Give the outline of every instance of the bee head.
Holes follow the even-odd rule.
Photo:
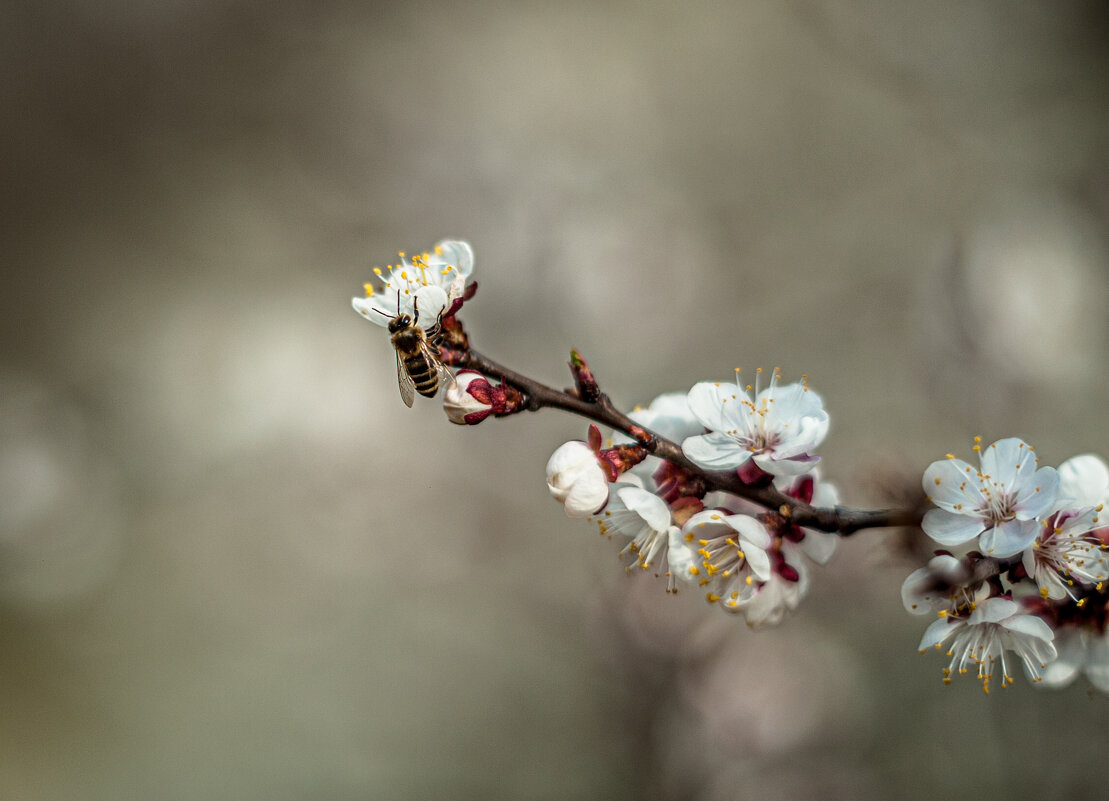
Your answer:
[[[395,334],[399,331],[409,327],[411,324],[411,318],[406,314],[398,314],[388,323],[388,329],[391,334]]]

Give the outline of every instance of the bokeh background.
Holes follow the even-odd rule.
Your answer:
[[[434,403],[400,404],[388,339],[348,307],[373,267],[451,235],[474,243],[480,291],[464,318],[477,345],[498,360],[560,385],[569,346],[581,348],[616,401],[627,406],[744,367],[781,365],[788,379],[806,372],[833,414],[825,470],[853,504],[886,503],[947,450],[969,455],[969,436],[1024,436],[1049,464],[1087,450],[1109,453],[1104,372],[1109,239],[1109,17],[1102,2],[595,2],[357,3],[231,0],[55,0],[0,8],[2,268],[0,373],[0,798],[21,801],[80,799],[491,799],[1104,798],[1107,701],[1079,684],[1059,693],[1018,686],[986,698],[972,679],[941,686],[942,657],[915,653],[924,623],[903,613],[897,589],[912,567],[888,531],[857,535],[819,575],[810,600],[779,629],[752,632],[690,593],[668,598],[657,583],[623,575],[613,545],[551,503],[542,481],[547,455],[585,425],[551,412],[456,429]]]

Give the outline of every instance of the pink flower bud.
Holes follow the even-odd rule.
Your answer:
[[[479,371],[463,370],[457,374],[456,379],[445,391],[443,405],[448,418],[451,422],[461,425],[477,425],[493,412],[494,408],[491,402],[492,388],[487,379]]]

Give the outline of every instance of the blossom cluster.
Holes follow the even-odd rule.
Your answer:
[[[925,533],[942,547],[927,566],[914,572],[905,581],[901,592],[906,609],[913,614],[934,614],[937,618],[923,635],[920,650],[945,649],[950,661],[944,671],[946,682],[956,673],[974,672],[987,690],[997,674],[1003,687],[1013,682],[1005,654],[1012,651],[1032,682],[1061,687],[1084,671],[1096,688],[1109,693],[1109,642],[1105,632],[1109,570],[1109,527],[1099,516],[1109,496],[1109,468],[1098,456],[1075,456],[1057,468],[1040,467],[1032,447],[1018,438],[1003,439],[983,448],[976,437],[977,467],[950,455],[926,468],[922,485],[934,507],[925,514],[921,525]],[[962,546],[969,550],[958,556],[949,549]]]
[[[601,450],[598,432],[593,428],[590,444],[570,441],[557,449],[547,465],[547,487],[571,517],[587,517],[598,524],[601,534],[621,542],[620,554],[629,571],[640,570],[666,577],[666,589],[674,593],[683,587],[698,588],[709,602],[742,616],[752,626],[777,623],[800,602],[810,586],[810,562],[824,564],[836,546],[836,536],[794,525],[780,510],[767,511],[739,496],[720,491],[707,493],[688,470],[654,456],[633,464],[627,457],[613,458],[635,446],[624,444]],[[702,382],[685,393],[666,393],[628,416],[642,428],[682,444],[682,451],[692,463],[706,470],[733,470],[748,484],[771,484],[786,496],[806,504],[835,505],[836,490],[818,476],[814,451],[827,433],[828,419],[821,400],[804,382],[782,385],[775,369],[766,388],[742,385],[738,370],[734,383]]]
[[[902,600],[909,613],[935,616],[921,639],[920,650],[945,649],[949,658],[944,677],[973,672],[987,691],[996,677],[1003,688],[1013,682],[1011,662],[1019,662],[1030,679],[1041,686],[1064,686],[1082,672],[1097,689],[1109,692],[1109,527],[1099,517],[1109,497],[1109,467],[1096,455],[1076,456],[1056,468],[1041,466],[1030,445],[1013,437],[983,448],[976,438],[977,467],[951,455],[928,466],[921,482],[931,508],[869,511],[840,508],[836,489],[822,478],[816,451],[828,434],[829,415],[806,379],[785,385],[777,368],[746,383],[737,368],[733,381],[698,383],[687,391],[665,394],[625,416],[614,408],[580,352],[570,351],[573,388],[560,392],[494,363],[473,350],[457,314],[474,293],[472,248],[461,240],[443,240],[430,250],[374,271],[381,285],[365,284],[365,296],[352,298],[354,310],[392,335],[403,399],[411,406],[415,379],[423,396],[441,395],[448,420],[463,426],[542,407],[567,410],[613,429],[607,442],[598,425],[590,425],[586,440],[566,442],[554,451],[546,466],[547,489],[570,517],[594,521],[603,536],[617,541],[626,570],[664,577],[667,591],[695,588],[710,602],[756,626],[777,623],[800,603],[810,584],[813,566],[828,563],[840,537],[866,527],[909,526],[939,545],[928,565],[913,572],[902,584]]]

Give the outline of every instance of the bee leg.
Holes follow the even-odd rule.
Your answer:
[[[426,334],[430,343],[437,344],[441,338],[443,333],[441,329],[441,325],[443,316],[443,312],[441,311],[438,316],[435,324],[427,330]]]

